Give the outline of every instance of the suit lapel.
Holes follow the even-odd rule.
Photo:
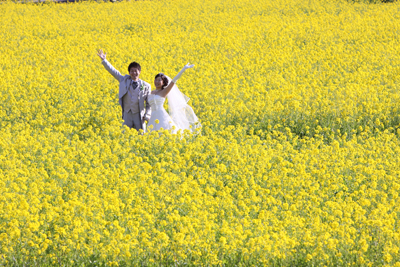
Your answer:
[[[142,85],[142,80],[139,79],[139,91],[138,95],[139,97],[139,101],[141,99],[143,95],[141,94],[143,93],[141,89]]]
[[[139,107],[140,111],[144,110],[144,105],[143,94],[143,90],[141,90],[143,81],[139,79],[139,91],[138,95],[139,103]]]

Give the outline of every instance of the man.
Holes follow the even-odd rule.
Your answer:
[[[119,100],[122,110],[122,117],[124,121],[124,124],[131,128],[135,128],[139,132],[141,128],[144,132],[146,128],[144,123],[150,119],[151,113],[150,105],[148,102],[148,96],[151,92],[151,86],[146,82],[138,78],[141,72],[141,67],[137,62],[133,62],[128,66],[129,75],[123,75],[110,64],[106,59],[106,55],[101,48],[98,52],[98,56],[102,59],[102,63],[106,70],[115,78],[119,81]]]

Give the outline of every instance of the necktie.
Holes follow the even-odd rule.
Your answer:
[[[132,81],[131,85],[128,90],[129,95],[132,100],[133,100],[134,92],[135,89],[137,88],[138,82],[134,81]]]

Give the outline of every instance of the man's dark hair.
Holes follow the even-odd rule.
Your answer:
[[[128,71],[129,73],[131,68],[136,68],[140,71],[141,71],[141,67],[139,63],[135,62],[132,62],[128,67]]]

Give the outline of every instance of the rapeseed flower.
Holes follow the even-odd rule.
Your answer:
[[[295,265],[299,263],[313,265],[395,265],[399,260],[399,196],[400,150],[398,116],[399,59],[398,3],[372,5],[324,0],[320,1],[190,1],[177,0],[173,2],[143,1],[108,3],[86,2],[62,5],[52,3],[24,5],[6,2],[1,5],[1,44],[0,176],[0,264],[5,265],[82,265],[94,263],[113,265],[274,265]],[[198,134],[146,133],[142,135],[122,125],[117,97],[118,84],[102,68],[95,52],[100,47],[107,51],[109,60],[122,72],[131,61],[140,62],[143,70],[140,78],[151,83],[155,73],[176,73],[183,62],[196,61],[196,70],[179,80],[179,88],[191,98],[190,103],[202,122]]]

